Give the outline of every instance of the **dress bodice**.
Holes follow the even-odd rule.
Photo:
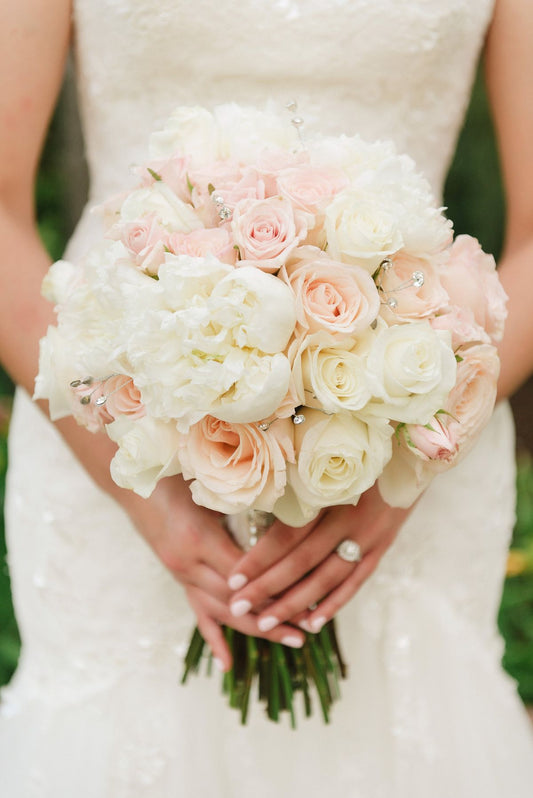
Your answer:
[[[477,58],[495,0],[265,0],[194,0],[74,0],[76,43],[82,111],[92,183],[92,198],[99,200],[126,184],[129,164],[145,158],[149,133],[163,123],[173,107],[184,104],[214,105],[226,101],[262,105],[270,98],[281,104],[295,98],[306,123],[328,133],[359,133],[366,139],[392,138],[400,151],[411,154],[439,195],[469,94]]]

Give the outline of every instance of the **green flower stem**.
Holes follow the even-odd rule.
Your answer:
[[[257,683],[258,702],[264,706],[269,719],[278,722],[283,712],[288,714],[292,728],[296,728],[295,698],[298,693],[302,694],[305,717],[312,715],[312,692],[316,691],[325,722],[329,723],[331,706],[339,697],[339,678],[345,677],[346,667],[341,656],[333,622],[328,622],[318,634],[307,634],[302,649],[294,649],[259,638],[244,635],[228,627],[222,629],[233,657],[233,667],[224,674],[222,687],[230,706],[240,711],[241,723],[246,724],[249,714],[251,693]],[[193,634],[185,659],[182,683],[186,682],[190,673],[198,673],[204,654],[205,643],[197,628]],[[207,657],[207,672],[211,672],[212,656]]]

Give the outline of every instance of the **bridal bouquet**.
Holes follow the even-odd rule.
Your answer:
[[[177,108],[163,130],[151,135],[150,160],[136,169],[140,185],[101,207],[105,230],[101,240],[80,263],[55,262],[45,279],[43,293],[56,305],[57,322],[42,341],[36,396],[49,399],[52,418],[70,414],[92,431],[105,430],[118,447],[110,469],[115,482],[148,498],[160,478],[182,473],[197,503],[230,516],[262,510],[295,527],[310,521],[326,506],[357,503],[359,496],[376,482],[386,503],[408,507],[436,475],[462,459],[489,418],[495,401],[499,363],[495,346],[503,331],[506,301],[491,257],[468,235],[453,240],[451,223],[434,204],[428,184],[416,171],[413,162],[387,142],[368,143],[357,137],[302,137],[302,120],[228,104],[215,109]],[[301,655],[270,644],[269,692],[259,685],[273,717],[279,707],[292,710],[292,693],[302,689],[308,706],[307,676],[316,682],[325,716],[332,698],[331,673],[342,664],[331,628],[310,637],[308,660],[288,661]],[[226,686],[245,717],[252,678],[264,665],[252,638],[234,644],[243,654]],[[203,643],[196,635],[187,660],[188,668],[197,668]],[[272,711],[272,690],[279,696]]]

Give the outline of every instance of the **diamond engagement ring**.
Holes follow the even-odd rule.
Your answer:
[[[349,539],[346,539],[339,544],[335,550],[339,557],[343,560],[350,563],[359,562],[362,558],[361,548],[357,542]]]

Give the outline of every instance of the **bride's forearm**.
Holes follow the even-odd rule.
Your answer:
[[[499,270],[500,278],[509,297],[507,318],[504,337],[499,347],[501,360],[501,369],[498,387],[498,398],[503,399],[513,394],[533,371],[533,307],[532,300],[533,294],[530,284],[533,267],[533,235],[524,238],[518,245],[508,249],[502,258]]]

